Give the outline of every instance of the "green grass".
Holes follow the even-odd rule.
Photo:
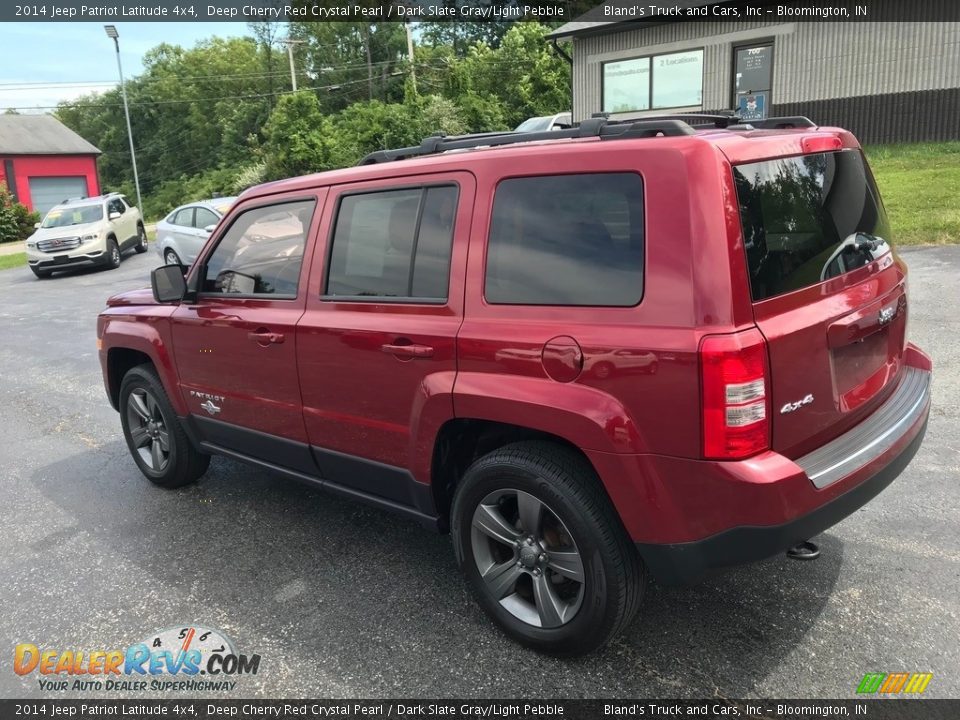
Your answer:
[[[944,142],[875,146],[866,147],[865,151],[877,181],[892,226],[894,245],[953,244],[960,243],[960,142]]]
[[[0,255],[0,270],[16,267],[26,266],[27,262],[26,257],[26,253],[15,253],[17,254]]]

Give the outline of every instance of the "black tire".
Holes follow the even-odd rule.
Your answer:
[[[612,363],[605,361],[601,361],[594,366],[593,371],[595,376],[600,379],[607,379],[614,373],[614,367]]]
[[[110,269],[115,269],[119,267],[121,263],[121,253],[117,241],[113,238],[109,238],[107,241],[106,256],[105,265]]]
[[[645,567],[590,464],[579,454],[553,443],[536,441],[511,444],[482,457],[471,465],[457,487],[451,513],[451,528],[457,560],[484,610],[506,633],[524,645],[552,654],[569,656],[585,654],[605,645],[629,623],[639,608],[646,582]],[[531,503],[530,496],[542,504],[543,537],[532,543],[535,561],[526,552],[529,541],[519,509],[521,501]],[[513,546],[480,531],[473,522],[491,509],[507,524],[495,526],[519,533],[520,538]],[[579,558],[581,583],[573,579],[576,573],[558,573],[552,566],[562,564],[571,551]],[[540,602],[544,595],[560,600],[553,607],[564,607],[551,618],[550,601]],[[506,573],[529,577],[510,588]],[[482,578],[480,565],[485,566],[487,578],[496,577],[493,587]],[[550,522],[556,547],[549,546]],[[493,549],[501,553],[499,557],[491,556]]]
[[[211,457],[195,449],[184,432],[160,381],[152,367],[148,365],[140,365],[129,370],[121,382],[119,404],[123,433],[132,456],[137,465],[146,478],[156,485],[167,488],[177,488],[194,482],[206,472]],[[164,432],[167,439],[165,452],[162,440]],[[159,448],[154,456],[154,445]],[[140,399],[142,405],[130,396]]]
[[[135,247],[136,253],[141,254],[147,252],[147,235],[144,226],[139,222],[137,226],[138,237],[138,241]]]
[[[52,271],[50,270],[36,268],[31,266],[32,271],[38,279],[46,279],[52,277]]]
[[[165,265],[177,264],[178,265],[182,264],[181,260],[175,251],[169,248],[164,251],[164,261]]]

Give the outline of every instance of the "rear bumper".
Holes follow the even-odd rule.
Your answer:
[[[922,425],[907,446],[888,464],[852,489],[812,511],[780,525],[747,527],[735,527],[699,541],[671,544],[654,544],[638,543],[637,548],[651,572],[659,581],[668,584],[688,584],[722,568],[762,560],[779,554],[799,543],[817,535],[836,524],[860,508],[886,488],[908,465],[921,445],[926,431],[926,412]]]
[[[792,460],[772,451],[738,462],[703,461],[652,455],[619,456],[588,452],[602,478],[631,478],[628,482],[606,483],[626,527],[652,573],[663,583],[687,583],[718,569],[772,557],[838,523],[878,494],[904,470],[923,442],[930,405],[931,364],[928,357],[911,345],[905,355],[905,368],[892,395],[872,415],[846,433],[804,457]]]

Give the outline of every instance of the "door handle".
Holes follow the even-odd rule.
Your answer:
[[[272,343],[277,344],[282,344],[286,338],[283,334],[265,331],[248,332],[248,339],[258,343],[258,344],[265,345]]]
[[[433,356],[434,352],[434,348],[426,345],[410,344],[385,344],[381,346],[382,352],[394,355],[399,357],[420,358],[429,358]]]

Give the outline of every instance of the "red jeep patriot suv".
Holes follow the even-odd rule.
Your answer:
[[[426,139],[421,146],[373,153],[357,167],[267,184],[246,191],[219,225],[190,269],[170,265],[153,271],[153,289],[113,296],[97,322],[105,384],[136,465],[156,485],[178,488],[204,474],[212,454],[224,455],[401,513],[452,535],[457,560],[484,609],[512,637],[541,650],[570,655],[600,647],[628,623],[640,604],[647,572],[663,581],[690,581],[717,568],[767,558],[815,536],[869,501],[905,468],[922,442],[929,410],[930,358],[907,341],[906,267],[895,253],[878,191],[855,137],[843,129],[818,127],[805,118],[776,118],[746,126],[721,115],[614,122],[595,117],[569,130]]]

